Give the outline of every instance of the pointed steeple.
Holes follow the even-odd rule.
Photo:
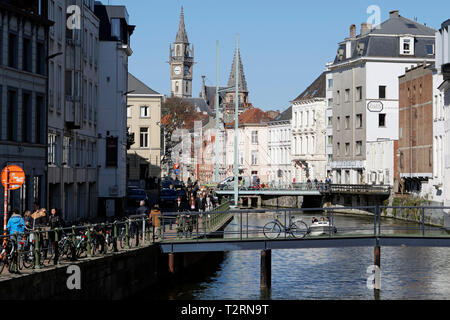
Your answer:
[[[175,43],[183,43],[187,44],[189,43],[185,27],[184,18],[183,5],[181,8],[181,13],[180,17],[179,28],[176,37]]]
[[[239,91],[242,92],[248,92],[247,84],[244,73],[243,66],[240,54],[240,52],[238,49],[238,55],[236,58],[236,52],[235,52],[231,70],[229,79],[228,83],[228,87],[234,87],[236,82],[235,77],[236,63],[238,63],[239,69],[238,75],[239,79]]]

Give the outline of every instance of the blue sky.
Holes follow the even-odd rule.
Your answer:
[[[371,5],[378,5],[381,10],[381,21],[387,20],[390,10],[399,10],[401,15],[412,20],[416,16],[418,21],[438,30],[442,22],[450,18],[450,1],[439,0],[423,1],[402,0],[392,1],[363,0],[319,1],[281,0],[276,1],[258,0],[228,0],[224,1],[210,0],[102,0],[103,4],[126,5],[130,16],[130,23],[137,26],[131,42],[134,53],[129,62],[129,71],[153,89],[168,96],[170,92],[169,57],[169,45],[174,41],[177,32],[181,5],[184,7],[185,22],[189,40],[195,46],[195,59],[197,63],[194,68],[193,96],[198,97],[201,86],[201,76],[205,74],[207,85],[216,86],[216,41],[220,40],[220,73],[221,85],[227,84],[235,48],[235,36],[239,32],[240,50],[250,94],[249,98],[253,105],[264,110],[285,110],[296,97],[324,70],[326,62],[334,60],[338,43],[348,36],[350,24],[356,24],[359,35],[361,22],[366,22],[369,17],[366,9]]]

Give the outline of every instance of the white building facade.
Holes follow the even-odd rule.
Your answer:
[[[254,108],[243,112],[239,117],[239,130],[238,155],[239,177],[249,177],[253,180],[259,178],[261,183],[268,184],[270,177],[270,157],[268,149],[268,126],[267,124],[270,120],[264,112],[258,108]],[[234,128],[234,122],[226,125],[225,143],[226,155],[226,177],[234,176],[234,164],[235,160]]]
[[[438,88],[435,91],[436,105],[435,103],[436,114],[432,114],[436,120],[434,128],[433,128],[435,140],[434,144],[438,144],[435,152],[437,164],[434,171],[434,177],[437,184],[441,186],[443,192],[442,196],[445,207],[450,205],[450,126],[449,122],[450,116],[450,19],[442,24],[440,30],[436,32],[436,68],[438,80],[436,83]],[[439,174],[442,178],[439,180]]]
[[[292,126],[291,122],[292,118],[292,107],[290,107],[274,120],[268,123],[268,147],[270,158],[269,164],[270,168],[269,180],[269,184],[275,187],[286,188],[293,182],[293,178],[294,168],[291,159],[291,146]]]
[[[331,166],[333,173],[333,182],[345,184],[379,184],[394,185],[394,142],[399,136],[398,87],[399,89],[398,77],[405,73],[405,68],[424,62],[434,63],[434,44],[435,30],[400,16],[398,11],[391,11],[389,19],[374,28],[364,22],[361,26],[361,34],[357,36],[355,24],[350,27],[350,37],[339,43],[338,53],[333,64],[329,66],[333,79],[333,161]]]
[[[99,169],[98,178],[99,216],[112,216],[122,214],[124,208],[126,192],[127,137],[127,115],[128,59],[132,54],[130,39],[135,27],[129,24],[129,18],[125,6],[112,6],[96,3],[95,12],[100,21],[99,70],[99,89],[101,93],[99,97],[98,119],[98,165]]]
[[[294,165],[294,177],[296,183],[304,183],[310,180],[324,181],[327,176],[327,172],[326,168],[327,164],[326,149],[326,120],[325,122],[327,104],[326,99],[326,74],[322,73],[301,95],[292,102],[292,161]]]

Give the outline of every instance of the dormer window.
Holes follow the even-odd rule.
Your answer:
[[[414,38],[412,37],[401,37],[400,40],[400,54],[403,55],[414,55]]]
[[[340,62],[343,58],[344,53],[344,49],[340,48],[341,49],[338,49],[337,57]]]

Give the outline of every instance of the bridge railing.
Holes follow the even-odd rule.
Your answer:
[[[443,223],[444,210],[450,210],[450,207],[393,207],[361,206],[352,208],[344,207],[310,208],[244,210],[231,210],[223,212],[207,212],[209,221],[216,221],[214,215],[233,215],[233,220],[224,231],[208,227],[203,228],[201,223],[194,227],[192,233],[177,238],[175,234],[166,233],[162,241],[171,241],[176,238],[180,241],[207,241],[207,237],[222,237],[226,240],[251,240],[276,238],[281,239],[296,239],[300,238],[309,239],[318,238],[363,237],[396,236],[405,237],[422,236],[441,237],[445,238],[450,237]],[[202,221],[202,213],[193,213],[198,217],[198,221]],[[317,223],[312,223],[314,218],[318,219]],[[400,223],[395,218],[405,220]],[[361,217],[355,220],[355,215]]]
[[[274,186],[267,186],[262,188],[248,187],[239,187],[239,191],[284,191],[288,190],[293,191],[317,191],[323,193],[339,193],[362,194],[390,194],[391,190],[391,186],[387,185],[351,184],[332,184],[317,182],[319,183],[311,182],[309,183],[295,183],[288,185],[283,188]],[[234,186],[227,186],[217,191],[230,191],[234,190]]]

